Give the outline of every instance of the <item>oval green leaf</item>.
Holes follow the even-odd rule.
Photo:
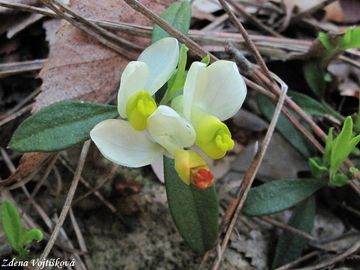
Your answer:
[[[166,21],[176,29],[182,33],[186,35],[190,27],[191,13],[191,3],[187,0],[181,0],[183,1],[178,1],[170,5],[160,16],[160,17]],[[169,34],[160,27],[158,25],[154,25],[154,28],[152,34],[152,43],[153,43],[161,39],[169,36]]]
[[[306,140],[290,121],[288,118],[281,114],[278,121],[276,128],[279,133],[297,150],[306,158],[312,156],[312,151],[311,147]],[[269,122],[272,118],[275,110],[275,105],[266,96],[262,95],[256,95],[257,102],[262,113]]]
[[[332,112],[322,104],[316,100],[309,96],[305,95],[305,94],[294,91],[289,91],[288,94],[304,111],[311,115],[316,116],[323,116],[327,114],[332,114]]]
[[[171,214],[178,230],[185,241],[191,249],[197,252],[202,253],[213,247],[218,233],[218,219],[219,217],[218,202],[214,186],[205,190],[201,190],[192,185],[187,185],[179,178],[177,173],[174,168],[174,160],[164,157],[164,167],[165,183],[168,202]]]
[[[3,229],[9,243],[12,248],[13,249],[18,252],[22,247],[21,239],[22,229],[19,213],[14,204],[8,201],[4,201],[1,206],[1,217]]]
[[[19,152],[49,152],[62,150],[70,147],[89,139],[89,133],[96,124],[106,119],[118,117],[118,114],[116,106],[98,104],[72,100],[70,101],[63,101],[49,106],[41,110],[28,118],[16,129],[10,142],[10,147]]]
[[[260,216],[273,214],[282,211],[291,207],[304,200],[310,196],[321,187],[326,186],[326,182],[316,179],[284,179],[280,180],[276,180],[251,189],[245,203],[243,212],[249,216]]]
[[[290,232],[284,232],[279,239],[276,247],[275,256],[272,267],[272,269],[281,266],[290,262],[298,258],[301,254],[303,249],[308,241],[308,240],[302,237],[295,235]],[[306,200],[297,205],[293,212],[290,220],[289,225],[304,232],[311,233],[312,228],[314,223],[316,203],[313,195]]]
[[[325,71],[321,64],[320,60],[316,59],[312,59],[314,60],[310,60],[304,64],[303,69],[304,76],[307,83],[314,94],[321,98],[323,98],[326,86],[326,82],[324,79],[325,75]]]

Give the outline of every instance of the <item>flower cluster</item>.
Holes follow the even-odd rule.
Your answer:
[[[156,92],[167,83],[175,72],[179,59],[179,44],[175,38],[164,38],[153,44],[142,52],[137,61],[133,61],[128,64],[122,74],[120,87],[118,95],[118,109],[121,119],[111,119],[103,121],[94,127],[90,134],[91,138],[105,157],[117,164],[132,167],[140,167],[151,164],[164,155],[175,159],[175,168],[180,178],[187,184],[192,183],[202,190],[213,184],[213,176],[206,163],[200,154],[190,148],[195,145],[210,158],[215,159],[222,158],[234,145],[229,129],[222,121],[232,117],[240,108],[246,96],[246,86],[235,64],[230,61],[220,60],[208,66],[200,62],[194,62],[189,69],[184,85],[182,94],[172,99],[171,106],[163,105],[158,106],[153,97]]]

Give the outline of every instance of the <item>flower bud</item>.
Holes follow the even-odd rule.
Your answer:
[[[191,150],[178,150],[175,155],[175,169],[180,177],[184,182],[185,184],[189,185],[190,183],[193,184],[200,189],[205,189],[213,184],[214,177],[203,158],[197,153]]]

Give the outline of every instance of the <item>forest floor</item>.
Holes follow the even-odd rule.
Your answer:
[[[31,256],[36,259],[43,255],[63,209],[67,207],[69,211],[54,244],[50,248],[50,257],[65,260],[75,260],[75,266],[67,269],[199,269],[242,269],[360,269],[360,173],[355,174],[348,184],[341,187],[325,187],[315,193],[316,209],[310,229],[302,229],[300,222],[291,224],[292,208],[276,214],[253,217],[240,214],[222,255],[221,244],[230,227],[223,228],[216,247],[204,255],[193,252],[182,239],[170,215],[165,188],[150,166],[134,169],[115,165],[103,157],[93,143],[84,157],[81,153],[87,146],[76,146],[57,153],[19,153],[8,147],[15,130],[30,115],[49,105],[62,100],[75,99],[93,102],[115,104],[121,72],[129,60],[108,47],[114,43],[117,48],[122,46],[113,41],[98,42],[104,31],[88,34],[78,28],[91,29],[76,17],[62,17],[62,12],[55,12],[43,5],[50,1],[20,0],[0,1],[0,6],[0,199],[15,201],[25,226],[41,228],[44,233],[44,241],[30,244]],[[319,150],[330,127],[334,127],[338,135],[346,116],[352,116],[355,123],[360,111],[360,56],[359,45],[339,51],[323,67],[311,66],[324,49],[317,38],[320,32],[328,33],[332,42],[349,28],[360,25],[360,2],[353,0],[333,0],[299,1],[287,0],[225,1],[242,24],[261,55],[259,60],[231,18],[231,14],[216,0],[193,0],[192,5],[192,19],[188,36],[204,50],[220,58],[241,62],[244,55],[251,63],[260,65],[260,74],[244,74],[254,85],[248,85],[248,94],[241,110],[227,122],[235,141],[235,147],[225,158],[211,162],[222,219],[230,211],[249,166],[272,125],[274,106],[264,95],[263,88],[268,97],[279,95],[270,91],[272,85],[261,65],[263,60],[268,69],[289,86],[288,95],[299,107],[297,112],[288,102],[284,105],[294,124],[282,113],[258,171],[254,173],[253,187],[281,179],[310,178],[309,158],[320,155]],[[104,21],[114,23],[106,29],[131,42],[130,58],[135,59],[140,49],[149,46],[152,22],[121,0],[73,0],[66,4],[89,22]],[[159,15],[173,1],[166,0],[140,0],[148,9]],[[0,233],[0,255],[3,260],[14,256],[4,234]],[[287,247],[294,254],[285,254],[281,264],[273,265],[281,241],[286,241]],[[70,206],[65,203],[76,178],[80,181]],[[355,149],[350,157],[353,166],[359,169],[360,159],[359,149]],[[190,62],[200,58],[190,46]],[[3,269],[34,269],[30,266],[7,268]],[[359,134],[360,124],[354,128],[354,136]],[[279,241],[284,235],[293,239]],[[305,241],[303,245],[295,245],[297,241]]]

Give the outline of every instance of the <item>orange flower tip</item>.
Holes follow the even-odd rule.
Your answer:
[[[202,190],[212,186],[214,181],[214,177],[211,171],[206,167],[197,167],[192,169],[191,170],[191,183],[195,185],[198,188]]]

